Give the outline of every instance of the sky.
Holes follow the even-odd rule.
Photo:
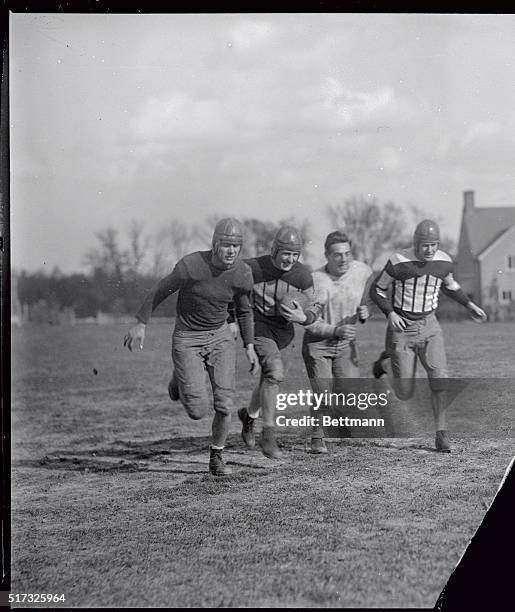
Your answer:
[[[315,235],[311,248],[321,255],[323,238],[330,229],[326,208],[359,195],[407,208],[412,204],[441,221],[443,232],[457,241],[465,189],[474,191],[477,206],[514,206],[515,198],[515,15],[361,14],[233,14],[185,15],[33,14],[10,14],[11,257],[13,269],[85,271],[85,253],[97,244],[96,233],[108,227],[116,227],[123,242],[132,221],[144,222],[145,231],[152,235],[174,219],[194,224],[213,214],[277,221],[290,216],[310,221]]]

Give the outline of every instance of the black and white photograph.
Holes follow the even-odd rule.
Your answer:
[[[11,288],[2,347],[10,354],[9,383],[3,384],[10,420],[9,533],[2,522],[2,604],[17,608],[373,608],[498,609],[508,600],[508,542],[514,537],[506,486],[513,485],[515,383],[515,15],[462,13],[12,12],[8,13],[8,83],[2,82],[2,122],[8,135],[9,176],[6,238],[2,237],[2,275]]]

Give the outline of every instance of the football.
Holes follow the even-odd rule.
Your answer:
[[[292,291],[284,295],[279,301],[279,306],[285,306],[291,309],[295,309],[294,301],[298,303],[298,304],[303,310],[311,305],[312,301],[303,293],[299,291]]]

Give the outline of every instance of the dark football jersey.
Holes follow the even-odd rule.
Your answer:
[[[313,278],[309,268],[297,261],[289,271],[284,271],[275,267],[269,254],[262,256],[245,260],[251,269],[253,277],[253,293],[252,298],[255,320],[281,327],[291,326],[281,314],[280,306],[281,300],[287,296],[295,297],[295,293],[301,292],[306,296],[308,305],[303,309],[307,317],[305,325],[314,322],[321,308],[316,304]]]
[[[243,341],[247,344],[253,342],[253,316],[250,300],[253,283],[251,269],[239,258],[230,269],[219,269],[211,263],[211,251],[199,251],[187,255],[180,260],[170,274],[157,283],[147,296],[135,318],[146,324],[154,309],[167,297],[178,290],[177,315],[182,325],[193,331],[211,330],[221,327],[227,319],[229,304],[234,303],[235,313],[239,323]]]

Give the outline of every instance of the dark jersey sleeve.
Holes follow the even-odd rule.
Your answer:
[[[233,304],[235,313],[239,326],[242,339],[245,347],[246,345],[254,343],[254,320],[250,297],[250,292],[242,291],[235,295]]]
[[[323,307],[317,300],[315,290],[313,285],[308,288],[303,290],[302,293],[307,297],[309,301],[309,305],[304,308],[303,310],[306,316],[306,321],[302,324],[305,326],[312,324],[321,315]]]
[[[228,306],[229,315],[228,320],[230,322],[237,318],[242,339],[245,346],[254,343],[254,319],[251,298],[253,286],[253,276],[252,271],[248,265],[244,264],[243,272],[240,286],[234,291],[234,300]]]
[[[308,300],[308,305],[303,310],[306,316],[306,321],[301,325],[306,326],[311,324],[318,318],[322,311],[322,305],[317,302],[312,273],[307,267],[303,265],[299,276],[298,287],[307,298]]]
[[[394,310],[388,296],[388,290],[394,279],[393,277],[394,273],[393,266],[389,259],[386,265],[378,277],[371,282],[369,294],[371,299],[387,317]]]
[[[173,271],[168,275],[159,281],[148,293],[143,303],[135,316],[140,322],[146,324],[150,318],[152,313],[162,301],[184,286],[188,279],[187,271],[182,259],[176,265]]]
[[[460,304],[465,306],[469,303],[470,299],[464,292],[457,281],[455,280],[451,271],[444,279],[442,283],[441,288],[442,292],[447,296]]]
[[[245,279],[244,283],[246,288],[252,296],[253,285],[255,281],[255,277],[258,273],[258,268],[257,263],[255,258],[243,260],[246,265],[250,268],[250,276],[247,269],[245,275]],[[237,319],[235,303],[233,299],[228,305],[228,312],[227,323],[235,323]],[[250,298],[250,303],[252,307],[252,302]]]
[[[228,312],[227,323],[232,323],[236,321],[236,316],[234,300],[228,304]]]
[[[375,276],[374,272],[371,272],[370,275],[366,281],[361,300],[360,305],[364,305],[371,306],[371,300],[370,293],[372,285],[375,280]]]

